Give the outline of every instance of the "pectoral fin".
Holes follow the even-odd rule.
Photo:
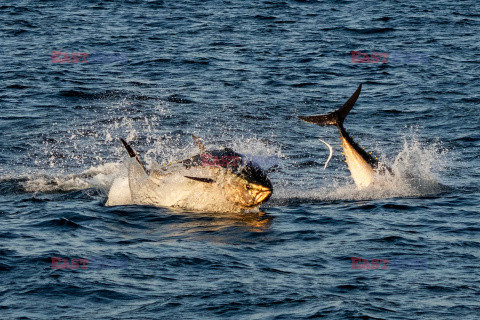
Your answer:
[[[198,181],[206,183],[215,183],[215,180],[208,178],[195,177],[187,176],[183,176],[186,178],[196,181]]]

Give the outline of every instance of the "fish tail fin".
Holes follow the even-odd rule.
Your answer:
[[[307,122],[312,123],[323,126],[331,125],[336,126],[343,129],[343,123],[346,117],[352,109],[360,94],[362,86],[362,84],[360,84],[355,92],[343,106],[335,111],[327,114],[311,116],[299,116],[300,119]]]

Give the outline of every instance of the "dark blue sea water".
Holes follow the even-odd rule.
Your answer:
[[[225,319],[479,319],[480,311],[479,143],[480,71],[480,5],[476,0],[456,1],[168,1],[3,1],[0,5],[0,319]],[[125,166],[126,154],[117,138],[129,139],[149,166],[187,157],[197,151],[191,132],[212,148],[227,146],[244,153],[278,157],[279,169],[270,174],[275,193],[259,213],[243,214],[198,212],[143,206],[104,206],[112,177]],[[343,104],[361,82],[364,90],[344,125],[357,142],[389,165],[397,175],[377,187],[357,192],[341,154],[337,130],[303,123],[296,116],[328,112]],[[352,63],[352,52],[390,54],[386,62]],[[334,156],[328,168],[322,169],[329,152],[318,137],[334,145]],[[66,52],[72,63],[51,63],[54,51]],[[90,54],[85,62],[72,56],[73,52]],[[368,260],[370,269],[353,269],[364,264]]]

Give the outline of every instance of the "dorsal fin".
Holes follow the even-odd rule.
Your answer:
[[[205,151],[206,148],[205,147],[202,143],[199,138],[192,134],[191,135],[193,139],[194,139],[197,144],[197,145],[200,150],[201,151]]]
[[[140,160],[137,154],[134,150],[124,139],[120,138],[120,139],[122,143],[126,149],[128,153],[131,158],[136,158],[137,161],[146,173],[148,174],[148,172],[143,164]]]

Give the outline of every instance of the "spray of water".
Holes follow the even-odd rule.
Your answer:
[[[446,189],[441,182],[441,173],[444,168],[446,155],[444,151],[439,151],[439,145],[421,143],[417,137],[405,137],[402,149],[390,162],[384,159],[390,170],[376,176],[372,185],[365,189],[357,190],[352,181],[346,180],[318,180],[317,187],[310,189],[301,188],[301,185],[291,186],[274,186],[273,202],[278,201],[284,201],[293,198],[297,199],[318,200],[326,201],[333,200],[362,200],[398,197],[416,197],[434,194],[441,192]],[[125,205],[129,202],[130,192],[128,185],[126,158],[117,162],[108,163],[90,168],[79,174],[72,174],[52,176],[30,176],[22,184],[26,192],[62,192],[92,188],[101,189],[106,196],[116,180],[118,192],[126,194],[119,194],[118,197],[127,199]],[[145,154],[150,155],[149,168],[160,168],[173,159],[177,160],[184,156],[192,155],[198,152],[194,143],[185,148],[174,150],[168,146],[169,139],[164,139],[154,145],[154,149],[149,149]],[[234,147],[241,152],[262,153],[266,155],[280,152],[252,138],[247,139],[241,139],[233,143]],[[165,149],[170,151],[162,164],[153,160],[158,153],[165,154]],[[335,172],[339,175],[348,177],[348,170],[345,165],[341,170]],[[276,174],[272,181],[284,179],[287,173],[283,172]],[[172,184],[178,183],[176,179],[171,179]],[[289,162],[289,160],[284,157],[281,161]],[[171,190],[176,190],[173,184]],[[172,137],[174,144],[176,139]]]
[[[321,170],[319,175],[303,174],[303,168],[290,169],[289,164],[295,157],[290,158],[282,153],[282,145],[261,139],[254,135],[231,134],[227,128],[213,136],[200,132],[166,131],[161,125],[162,121],[171,116],[163,102],[158,102],[150,116],[139,116],[134,112],[130,112],[131,101],[122,100],[101,118],[81,126],[72,126],[70,129],[55,133],[56,139],[44,139],[42,143],[42,153],[31,155],[35,160],[36,167],[34,171],[17,175],[13,174],[0,177],[2,181],[16,179],[25,191],[33,193],[54,192],[64,192],[94,188],[102,191],[104,204],[108,194],[115,182],[123,181],[121,192],[129,193],[125,180],[128,175],[126,162],[128,157],[118,138],[120,137],[133,142],[132,146],[138,151],[145,164],[151,169],[163,168],[176,161],[187,158],[199,152],[198,147],[188,133],[193,133],[202,139],[208,150],[229,147],[242,154],[277,158],[280,169],[272,175],[274,194],[270,201],[274,204],[292,199],[323,200],[359,200],[395,197],[414,197],[438,193],[444,190],[441,180],[441,173],[445,165],[445,152],[439,151],[439,145],[422,143],[415,133],[405,136],[402,148],[392,158],[384,157],[383,161],[391,170],[382,175],[377,175],[374,184],[363,190],[357,190],[352,182],[348,178],[348,170],[344,163],[331,166],[325,171]],[[335,177],[328,179],[328,171],[333,172]]]
[[[416,133],[410,133],[403,138],[403,145],[400,151],[390,160],[386,157],[382,157],[380,164],[386,170],[378,170],[381,174],[377,173],[372,184],[367,188],[358,190],[351,179],[332,179],[334,181],[320,180],[317,187],[306,190],[296,190],[289,187],[277,190],[277,198],[281,202],[290,198],[298,199],[327,201],[340,200],[367,200],[400,197],[421,197],[440,193],[446,190],[446,186],[441,183],[441,173],[445,168],[447,161],[446,157],[447,151],[441,149],[439,143],[428,144],[421,142]],[[335,171],[336,175],[349,176],[347,165],[343,165],[340,170]]]

